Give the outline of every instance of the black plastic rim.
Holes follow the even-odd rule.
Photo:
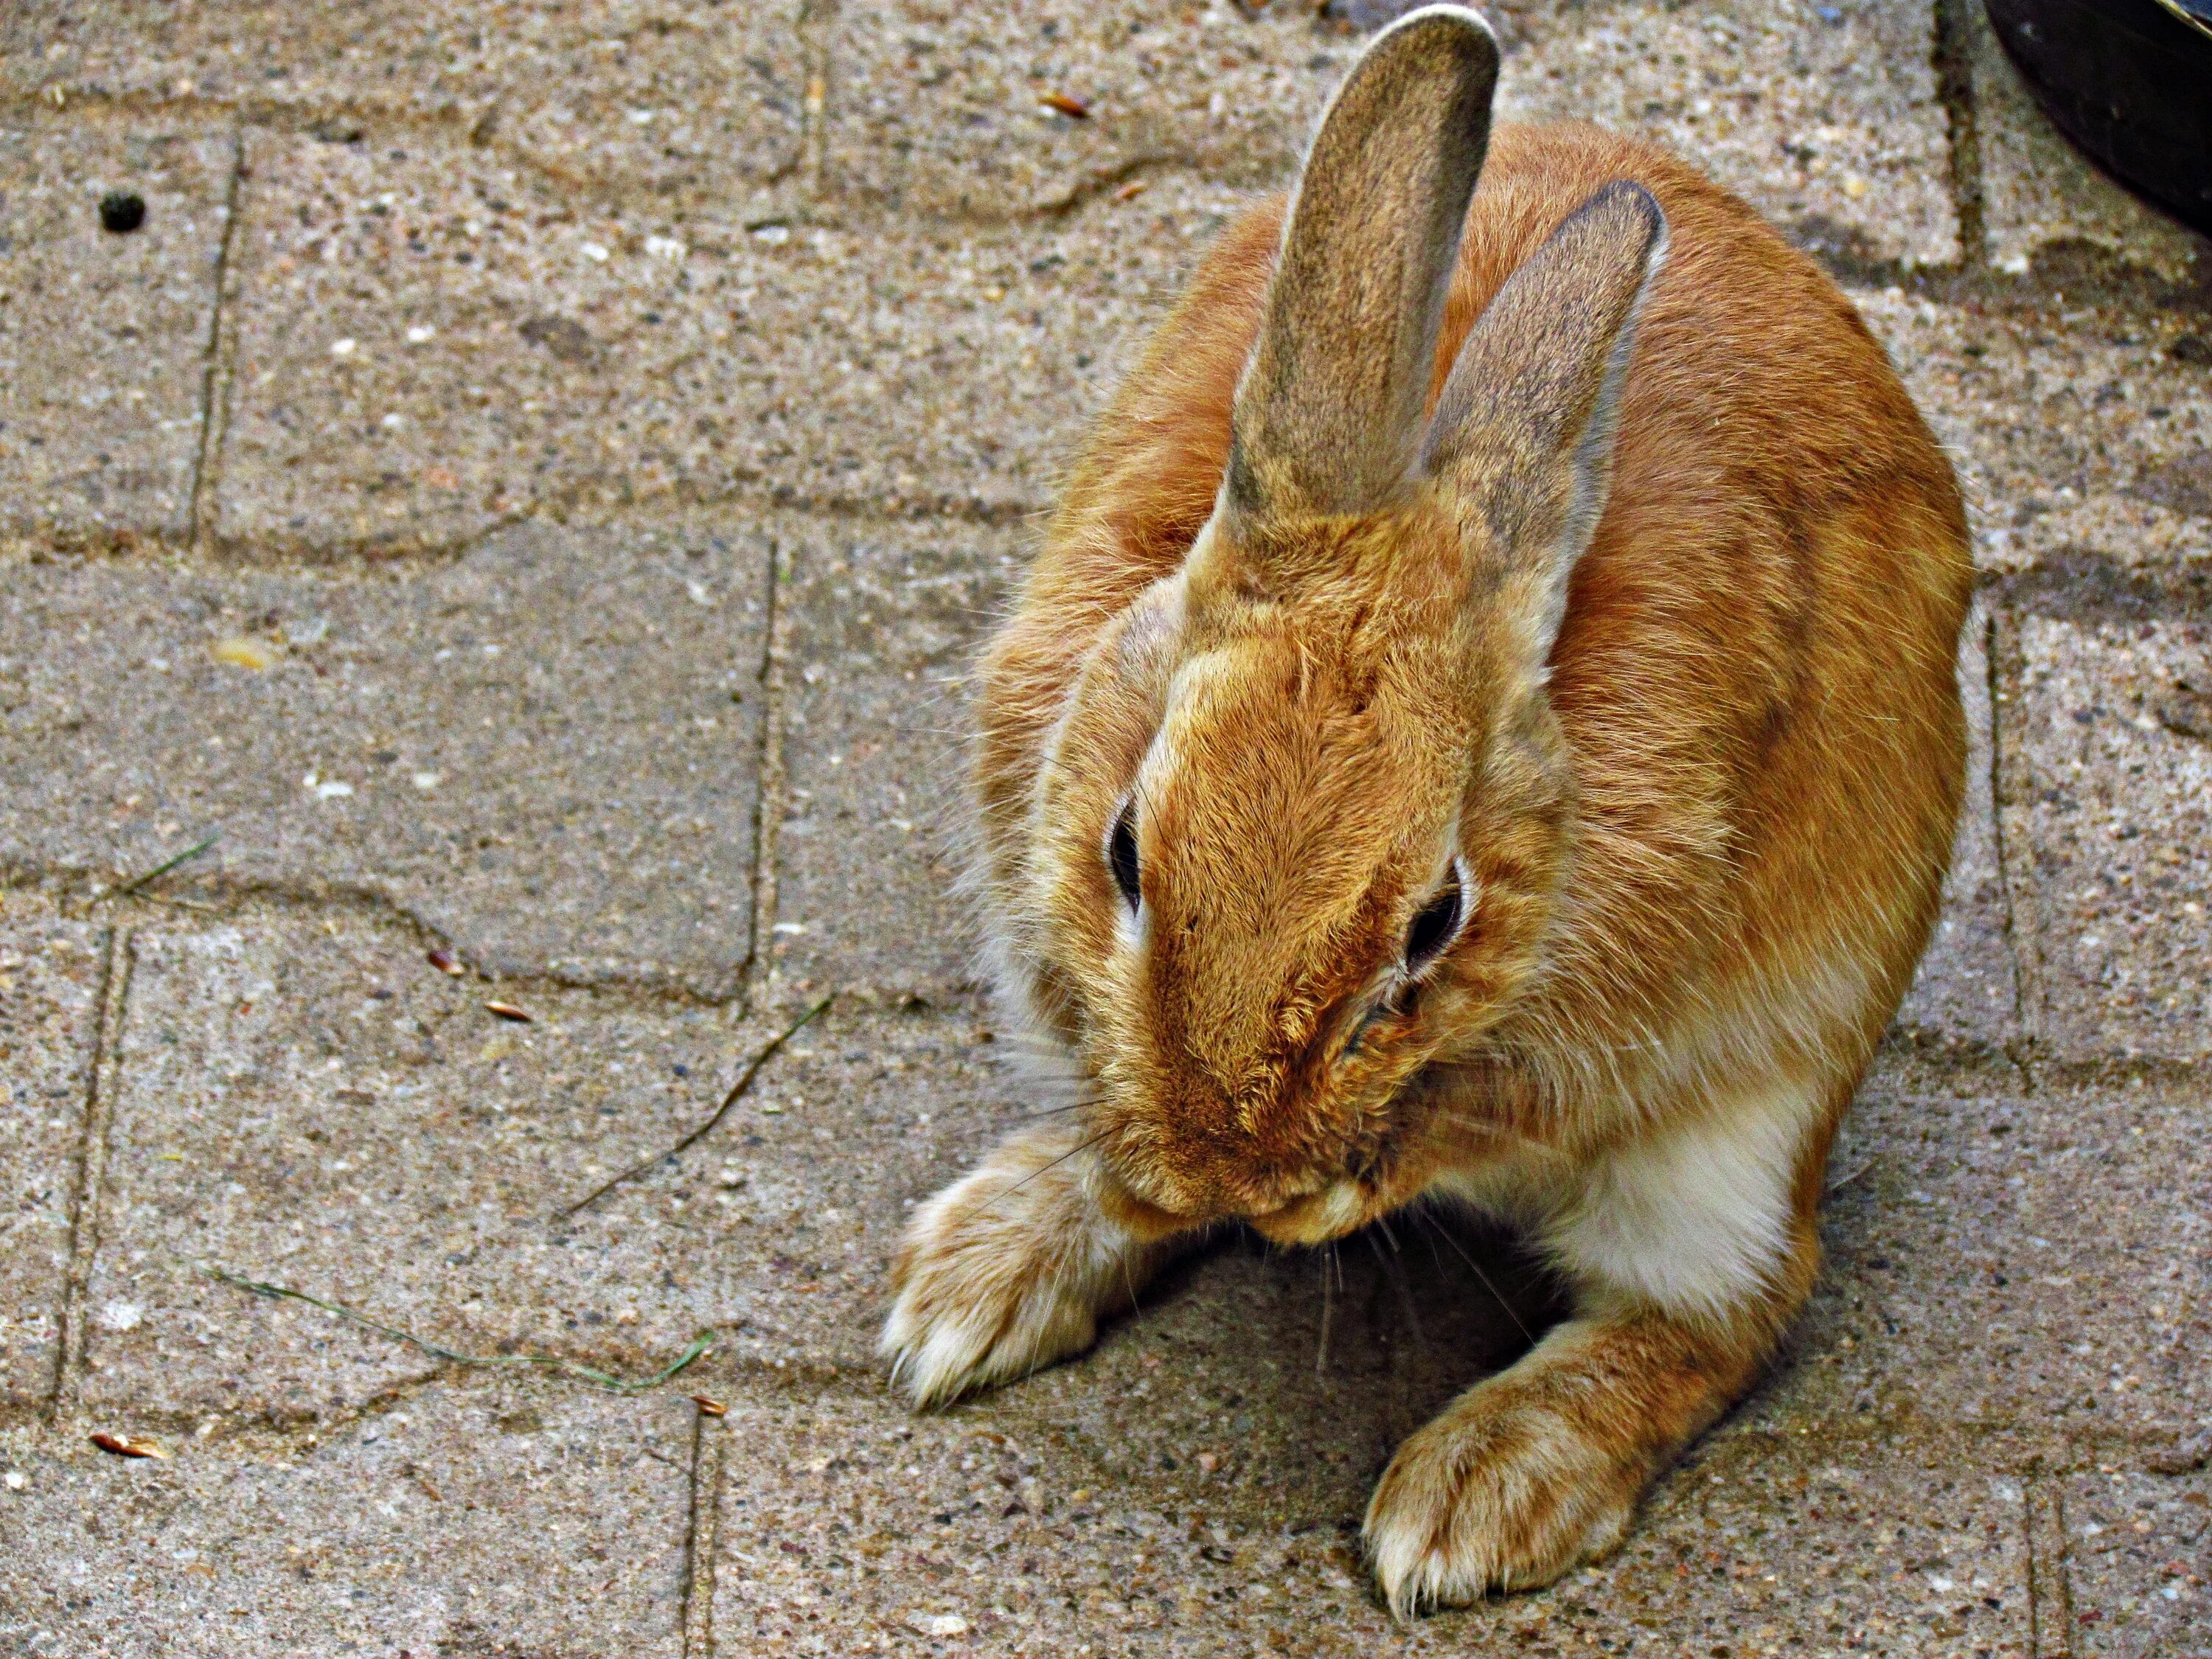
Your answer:
[[[2212,235],[2212,0],[1984,0],[1999,40],[2051,119],[2067,137],[2122,182],[2207,235]]]

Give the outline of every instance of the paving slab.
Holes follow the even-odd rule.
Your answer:
[[[815,521],[779,533],[785,564],[778,605],[791,619],[785,674],[783,750],[787,799],[777,842],[777,915],[771,940],[772,995],[834,987],[876,999],[919,995],[941,1003],[975,986],[975,929],[954,887],[960,872],[969,712],[964,676],[993,617],[1027,559],[1027,532],[933,526]]]
[[[2212,244],[2131,194],[2071,145],[2048,119],[2005,53],[1981,4],[1960,6],[1970,36],[1970,70],[1974,106],[1988,261],[2004,273],[2056,275],[2078,266],[2084,250],[2146,271],[2157,280],[2178,288],[2198,287],[2212,278]]]
[[[2064,618],[2027,613],[2016,623],[2016,665],[2008,678],[2016,708],[2017,762],[2004,804],[2032,891],[2039,1042],[2051,1052],[2146,1055],[2194,1062],[2212,1054],[2212,613],[2185,619],[2127,621]]]
[[[1944,264],[1958,258],[1958,224],[1950,191],[1949,125],[1936,86],[1933,7],[1877,3],[1782,6],[1620,0],[1582,7],[1514,9],[1498,103],[1507,117],[1589,119],[1662,144],[1740,193],[1798,242],[1836,264]]]
[[[0,851],[32,866],[86,871],[112,885],[218,832],[222,839],[179,873],[301,893],[367,895],[403,908],[476,963],[499,972],[647,979],[726,995],[749,951],[760,690],[768,594],[766,549],[739,526],[711,523],[629,532],[521,526],[457,558],[397,572],[242,571],[194,565],[11,560],[0,605],[0,673],[10,739],[0,750]]]
[[[2176,1478],[2106,1468],[2062,1482],[2066,1578],[2075,1618],[2076,1651],[2092,1659],[2203,1659],[2212,1653],[2212,1479],[2203,1473]]]
[[[1926,1042],[2000,1050],[2021,1036],[2019,980],[2012,952],[2010,914],[1999,848],[1993,786],[1993,711],[1987,645],[1990,619],[1978,602],[1961,632],[1958,678],[1969,737],[1961,812],[1945,886],[1943,911],[1897,1019],[1899,1026]]]
[[[435,1383],[324,1440],[259,1447],[215,1435],[155,1431],[166,1460],[110,1458],[79,1440],[7,1451],[12,1481],[0,1493],[0,1641],[10,1652],[52,1656],[496,1655],[680,1654],[694,1408],[680,1394],[618,1399],[583,1389],[499,1381]]]
[[[806,70],[797,27],[799,0],[761,0],[738,9],[708,0],[680,0],[646,8],[557,0],[422,6],[386,1],[337,12],[270,0],[155,8],[111,0],[80,4],[27,0],[0,20],[0,83],[16,92],[137,101],[164,98],[187,111],[214,109],[337,134],[428,127],[493,149],[556,183],[585,193],[617,192],[726,204],[769,188],[796,165],[805,120]]]
[[[981,9],[915,0],[842,13],[833,56],[827,162],[830,187],[841,198],[915,212],[988,222],[1043,215],[1161,171],[1186,169],[1253,186],[1285,181],[1327,96],[1358,52],[1352,30],[1331,27],[1308,7],[1283,4],[1249,9],[1220,2],[1170,8],[1137,1],[1028,0],[1018,8]],[[1083,112],[1047,106],[1045,97],[1072,100]]]
[[[2034,1654],[2021,1481],[1983,1449],[1947,1437],[1824,1437],[1798,1429],[1773,1433],[1749,1431],[1717,1434],[1660,1489],[1644,1528],[1630,1539],[1611,1577],[1626,1604],[1608,1620],[1616,1652],[1958,1654],[2025,1659]]]
[[[97,1054],[106,939],[99,927],[60,917],[29,894],[0,893],[0,1406],[23,1407],[50,1398],[58,1374],[58,1341],[69,1264],[86,1112]]]
[[[148,125],[55,128],[0,125],[0,382],[9,389],[0,422],[0,465],[9,483],[0,505],[0,532],[108,544],[149,534],[177,539],[189,532],[218,268],[234,152],[228,137]],[[135,194],[143,208],[140,225],[125,234],[104,229],[100,204],[106,193]]]
[[[2212,482],[2203,459],[2212,444],[2212,368],[2194,361],[2191,346],[2208,328],[2203,314],[2185,310],[2111,310],[2095,292],[2079,296],[2081,304],[2010,313],[1887,289],[1854,288],[1848,290],[1960,471],[1974,527],[1977,563],[1987,572],[2017,572],[2068,552],[2090,552],[2130,568],[2165,567],[2212,557]]]
[[[1132,202],[1103,201],[1061,223],[983,231],[905,223],[839,227],[675,216],[645,198],[590,209],[487,153],[431,133],[334,143],[300,134],[253,132],[236,249],[235,349],[216,495],[218,543],[241,556],[447,548],[522,512],[602,515],[644,501],[746,496],[990,520],[1039,508],[1075,437],[1239,198],[1219,184],[1176,180]]]
[[[501,1020],[483,1006],[499,988],[437,972],[406,930],[342,919],[270,915],[137,932],[129,1012],[122,1033],[84,1393],[88,1409],[246,1413],[286,1423],[347,1410],[434,1370],[424,1354],[301,1304],[262,1300],[207,1278],[207,1266],[309,1292],[471,1353],[520,1346],[629,1372],[657,1370],[705,1328],[720,1331],[724,1352],[763,1367],[870,1368],[886,1267],[908,1206],[957,1175],[1021,1109],[967,1023],[914,1013],[830,1012],[775,1059],[718,1128],[674,1164],[658,1166],[570,1218],[560,1212],[617,1173],[670,1147],[714,1113],[745,1060],[781,1022],[738,1022],[727,1011],[541,988],[520,1003],[532,1024]]]
[[[951,1415],[908,1419],[874,1395],[741,1402],[717,1430],[729,1438],[720,1509],[714,1626],[720,1650],[744,1653],[1442,1654],[1509,1649],[1539,1653],[1761,1653],[1787,1642],[1812,1653],[2030,1653],[2020,1482],[1976,1465],[1954,1445],[1896,1447],[1750,1433],[1722,1435],[1662,1483],[1620,1556],[1543,1591],[1394,1626],[1370,1589],[1357,1544],[1364,1490],[1334,1509],[1290,1521],[1253,1512],[1225,1480],[1192,1492],[1170,1480],[1100,1478],[1083,1447],[985,1401]],[[1165,1436],[1133,1412],[1127,1450],[1157,1453]]]
[[[1796,1423],[1866,1421],[1903,1434],[1917,1420],[1975,1432],[2160,1445],[2212,1425],[2212,1160],[2204,1143],[2201,1085],[2190,1079],[2044,1083],[2030,1094],[2017,1074],[1945,1072],[1891,1058],[1863,1087],[1833,1163],[1824,1229],[1829,1260],[1775,1408]]]
[[[911,0],[842,15],[833,62],[830,164],[832,192],[846,199],[984,221],[1045,213],[1166,169],[1257,185],[1286,184],[1330,90],[1358,53],[1358,33],[1409,8],[1400,5],[1086,5],[1060,0],[988,13]],[[1499,112],[1511,119],[1593,119],[1673,147],[1808,239],[1853,256],[1938,263],[1956,258],[1956,229],[1947,190],[1948,131],[1933,86],[1931,15],[1925,9],[1861,5],[1778,13],[1753,6],[1613,3],[1553,10],[1523,4],[1489,9],[1506,49]],[[1054,94],[1082,104],[1080,116],[1041,101]]]

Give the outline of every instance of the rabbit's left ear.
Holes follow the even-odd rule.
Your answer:
[[[1261,331],[1235,401],[1226,496],[1231,509],[1257,517],[1364,513],[1382,506],[1409,480],[1416,457],[1445,292],[1486,146],[1498,56],[1495,40],[1480,15],[1457,6],[1436,4],[1409,14],[1376,37],[1333,99],[1304,169],[1267,299]]]
[[[1591,540],[1608,496],[1619,412],[1639,309],[1665,256],[1668,230],[1664,212],[1647,189],[1624,179],[1607,185],[1576,210],[1510,278],[1476,322],[1456,359],[1436,410],[1423,453],[1424,471],[1453,490],[1486,523],[1504,586],[1536,665],[1547,658],[1563,617],[1568,579]]]

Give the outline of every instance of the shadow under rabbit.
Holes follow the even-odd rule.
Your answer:
[[[1233,1523],[1291,1527],[1356,1518],[1397,1445],[1465,1389],[1516,1362],[1566,1310],[1561,1286],[1509,1236],[1448,1212],[1406,1212],[1322,1249],[1283,1250],[1243,1230],[1230,1232],[1159,1276],[1089,1352],[958,1408],[1025,1440],[1060,1443],[1134,1500],[1154,1506],[1198,1505]]]

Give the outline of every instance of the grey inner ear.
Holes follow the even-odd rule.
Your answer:
[[[1486,149],[1498,51],[1486,25],[1471,10],[1437,5],[1411,14],[1379,35],[1342,85],[1323,118],[1291,210],[1255,349],[1236,401],[1227,495],[1231,506],[1249,513],[1354,513],[1373,509],[1402,487],[1413,467],[1443,304],[1467,212]]]
[[[1607,185],[1569,217],[1506,283],[1472,330],[1450,372],[1424,447],[1423,471],[1455,488],[1483,516],[1498,551],[1511,567],[1536,576],[1534,631],[1546,651],[1557,630],[1568,576],[1594,534],[1607,498],[1620,404],[1633,349],[1638,313],[1665,256],[1668,223],[1655,198],[1639,185],[1623,180]]]

